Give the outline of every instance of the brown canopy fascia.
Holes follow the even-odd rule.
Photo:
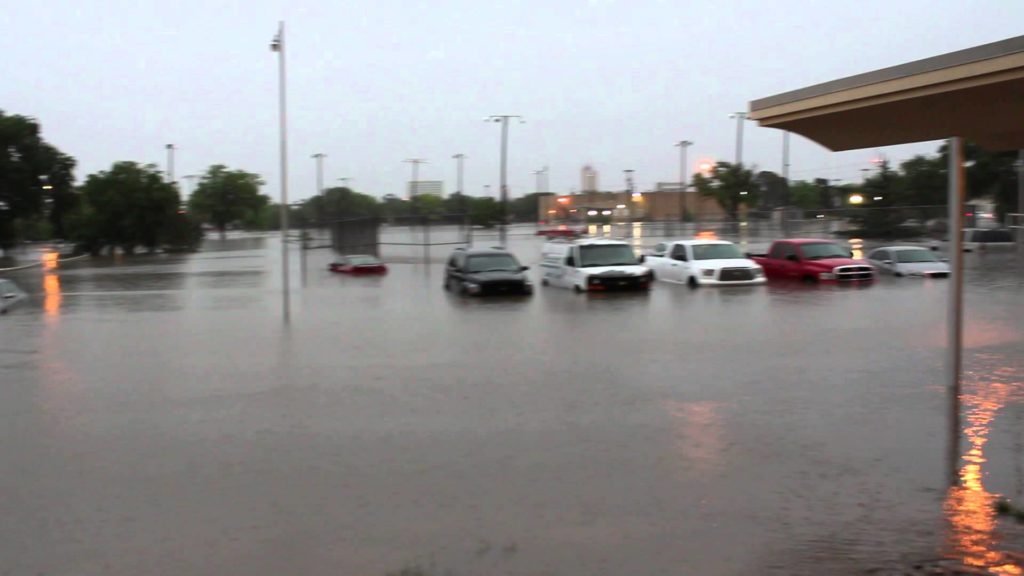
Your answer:
[[[941,139],[953,136],[963,137],[991,150],[1024,149],[1024,35],[1014,38],[816,85],[752,101],[749,117],[765,127],[773,127],[797,133],[835,151],[858,149]]]

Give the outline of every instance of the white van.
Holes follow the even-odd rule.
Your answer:
[[[624,241],[601,239],[585,239],[573,240],[557,239],[545,243],[542,249],[541,274],[541,284],[569,288],[577,291],[648,290],[653,277],[650,270],[640,265],[632,247]]]

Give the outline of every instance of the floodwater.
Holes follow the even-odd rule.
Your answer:
[[[949,488],[947,400],[943,375],[946,283],[888,278],[871,287],[850,289],[794,285],[698,290],[660,282],[649,294],[580,295],[539,286],[535,297],[471,301],[442,292],[441,247],[429,265],[413,262],[408,247],[393,247],[391,273],[384,278],[351,278],[327,273],[328,250],[310,251],[305,288],[293,257],[292,323],[281,325],[279,245],[273,236],[209,240],[201,254],[76,261],[56,268],[7,273],[32,296],[0,322],[0,575],[388,574],[420,567],[424,574],[478,575],[863,574],[947,556],[1012,575],[1022,571],[1004,552],[1020,550],[1024,537],[1014,523],[994,516],[995,498],[1024,499],[1024,307],[1020,306],[1024,277],[1014,254],[968,256],[963,438],[957,487]],[[511,244],[526,264],[536,265],[540,241],[523,235]]]

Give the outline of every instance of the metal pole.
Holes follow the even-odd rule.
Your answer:
[[[323,196],[324,192],[323,181],[323,159],[326,155],[322,153],[317,153],[312,155],[316,162],[317,178],[317,195]]]
[[[460,226],[460,234],[468,244],[468,238],[466,238],[466,232],[469,227],[469,221],[466,209],[466,198],[464,188],[464,164],[465,154],[459,153],[452,157],[456,159],[457,169],[457,192],[459,195],[459,209],[461,213]]]
[[[736,149],[735,154],[735,162],[737,165],[742,164],[743,131],[743,127],[744,121],[748,114],[744,112],[737,112],[729,116],[737,119]]]
[[[959,441],[960,437],[960,404],[962,360],[963,306],[964,255],[963,250],[963,205],[965,197],[965,180],[963,143],[960,137],[949,138],[948,146],[949,162],[948,168],[949,174],[948,207],[950,260],[952,275],[949,285],[949,297],[947,327],[947,368],[949,381],[950,431],[948,462],[951,486],[957,484],[960,453]]]
[[[508,202],[507,175],[507,157],[508,117],[504,115],[501,119],[502,128],[501,139],[500,187],[501,197],[501,223],[499,233],[500,235],[499,242],[502,247],[507,246]]]
[[[167,165],[167,172],[168,182],[172,184],[176,183],[175,182],[174,173],[174,156],[175,144],[167,144],[166,146],[168,158]]]
[[[784,180],[788,182],[789,178],[790,160],[790,135],[789,131],[783,131],[783,147],[782,170],[782,176]]]
[[[685,221],[687,216],[686,193],[688,179],[687,166],[688,168],[687,157],[687,148],[693,144],[693,142],[684,140],[676,144],[680,149],[680,220]]]
[[[288,232],[288,209],[287,140],[286,101],[285,26],[283,21],[279,21],[279,31],[270,48],[278,53],[279,61],[279,106],[280,128],[280,164],[281,183],[280,218],[282,257],[282,281],[283,291],[282,310],[283,320],[286,325],[290,322],[289,267],[289,255],[287,238]]]
[[[304,288],[307,284],[307,252],[308,248],[307,235],[307,224],[306,222],[307,214],[302,214],[302,220],[300,244],[300,264],[302,285]]]

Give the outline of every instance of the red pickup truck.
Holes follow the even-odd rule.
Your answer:
[[[864,260],[854,259],[850,250],[845,246],[833,241],[817,239],[786,239],[773,242],[767,254],[749,254],[750,258],[763,267],[766,277],[770,279],[794,279],[808,282],[849,283],[872,282],[875,277],[874,268]]]

